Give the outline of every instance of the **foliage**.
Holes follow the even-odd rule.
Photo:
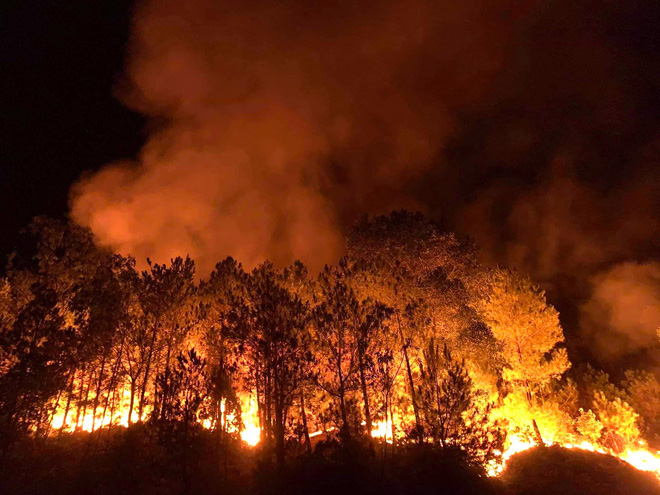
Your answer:
[[[613,400],[609,400],[603,392],[596,392],[593,401],[593,408],[603,428],[601,434],[601,443],[616,452],[620,452],[635,442],[639,436],[639,430],[637,426],[638,415],[628,403],[617,397]]]
[[[455,361],[446,345],[440,351],[440,345],[432,339],[424,353],[424,362],[421,368],[421,383],[419,393],[422,408],[431,439],[444,448],[453,447],[461,448],[468,456],[482,465],[492,461],[497,461],[497,453],[502,451],[506,435],[501,425],[489,420],[491,403],[481,407],[476,403],[480,392],[475,389],[465,366],[465,361]]]
[[[545,294],[528,279],[506,270],[498,269],[491,274],[489,296],[474,303],[476,309],[501,345],[501,351],[505,364],[501,376],[513,389],[524,393],[530,409],[534,407],[534,394],[552,380],[560,377],[570,366],[566,350],[557,346],[564,340],[556,309],[546,303]],[[543,442],[536,419],[532,416],[532,423],[537,441]]]
[[[506,381],[516,384],[545,385],[553,378],[559,378],[570,366],[565,349],[557,347],[563,340],[563,335],[556,310],[546,302],[544,293],[528,279],[509,271],[498,269],[492,274],[490,296],[477,304],[480,314],[491,330],[493,334],[503,345],[502,351],[506,364],[502,375]]]
[[[603,425],[597,418],[592,410],[584,411],[581,407],[578,416],[575,422],[575,427],[578,433],[584,437],[589,441],[595,444],[599,441],[603,429]]]
[[[618,387],[603,373],[590,368],[572,381],[563,376],[569,365],[557,312],[547,303],[544,293],[528,279],[505,269],[492,270],[478,263],[473,242],[443,230],[441,224],[402,210],[387,216],[362,218],[348,236],[348,254],[313,277],[300,261],[281,269],[267,261],[248,271],[232,257],[219,262],[208,277],[199,281],[191,258],[175,258],[166,263],[148,262],[140,272],[134,260],[95,246],[90,232],[74,224],[38,218],[29,228],[30,248],[11,257],[6,278],[0,280],[0,436],[7,454],[18,443],[49,437],[49,442],[94,429],[83,451],[93,456],[128,427],[139,451],[145,445],[176,465],[183,486],[189,482],[198,445],[228,472],[229,453],[237,450],[246,427],[262,436],[256,456],[265,470],[272,465],[282,472],[304,453],[339,451],[343,461],[358,452],[393,459],[409,449],[456,457],[476,468],[497,460],[506,430],[569,442],[586,439],[609,448],[624,449],[642,433],[651,440],[660,428],[660,387],[652,374],[631,371]]]
[[[625,378],[622,385],[626,402],[631,405],[639,416],[638,424],[648,440],[655,445],[660,446],[660,384],[655,376],[648,372],[641,370],[628,370],[625,374]]]

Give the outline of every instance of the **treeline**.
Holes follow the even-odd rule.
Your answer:
[[[402,445],[430,444],[460,453],[469,463],[485,468],[498,464],[508,434],[522,435],[540,443],[589,441],[617,451],[660,432],[660,387],[653,374],[630,371],[625,382],[615,387],[604,373],[590,369],[568,376],[569,363],[556,310],[546,302],[544,293],[527,278],[504,268],[488,268],[477,262],[475,244],[445,231],[421,215],[397,211],[388,216],[361,219],[347,238],[347,255],[313,277],[301,262],[280,269],[267,261],[249,271],[231,257],[219,262],[210,276],[198,281],[192,259],[175,258],[168,264],[148,263],[147,270],[137,271],[135,260],[95,247],[91,233],[78,225],[37,217],[30,227],[27,247],[11,256],[0,289],[0,439],[6,453],[22,437],[48,438],[82,430],[94,431],[95,442],[117,425],[140,423],[154,429],[160,441],[179,450],[201,431],[211,431],[219,445],[237,445],[246,426],[258,427],[261,450],[282,466],[288,459],[312,450],[315,443],[336,442],[344,446],[381,444],[385,450]]]

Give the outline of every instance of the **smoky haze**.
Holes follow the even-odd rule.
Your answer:
[[[594,288],[591,298],[583,307],[583,328],[599,337],[595,341],[601,354],[610,355],[632,352],[654,345],[659,337],[660,325],[660,263],[622,263],[601,274],[595,276],[593,282]]]
[[[481,98],[501,65],[515,17],[471,3],[439,2],[237,2],[154,0],[140,4],[136,12],[124,83],[119,88],[120,96],[128,105],[153,118],[154,129],[138,160],[114,165],[81,180],[73,189],[72,216],[92,228],[101,243],[143,258],[162,260],[181,253],[193,254],[204,272],[229,253],[251,266],[267,257],[283,263],[298,258],[317,267],[333,259],[343,248],[342,229],[362,212],[382,212],[397,207],[422,208],[408,186],[434,163],[452,129],[454,113]]]
[[[591,1],[461,2],[414,0],[406,2],[195,1],[149,0],[136,5],[124,76],[116,88],[119,99],[151,119],[150,135],[139,156],[82,177],[71,191],[71,216],[93,230],[99,243],[143,259],[162,261],[189,252],[203,275],[228,254],[251,266],[267,258],[281,264],[300,259],[315,269],[342,253],[344,232],[361,213],[385,213],[396,208],[419,209],[440,218],[451,229],[475,236],[487,262],[507,263],[529,273],[547,289],[569,326],[581,327],[580,335],[600,342],[594,321],[625,337],[634,326],[620,322],[629,311],[618,311],[602,287],[620,264],[653,263],[660,251],[659,219],[660,73],[658,26],[660,9],[643,2],[607,3]],[[625,283],[647,288],[647,270],[626,269]],[[594,316],[597,305],[612,306],[617,322]],[[623,344],[614,353],[629,352]]]

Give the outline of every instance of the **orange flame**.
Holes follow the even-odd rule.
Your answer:
[[[564,448],[572,449],[576,449],[605,454],[614,456],[626,462],[639,470],[653,473],[660,480],[660,451],[654,452],[648,449],[646,444],[642,442],[638,442],[638,448],[628,448],[622,454],[617,454],[610,450],[595,445],[588,441],[584,441],[579,444],[569,444],[553,443],[550,445],[557,445]],[[517,453],[533,448],[536,444],[519,435],[512,435],[508,440],[509,445],[503,453],[501,464],[493,464],[489,466],[487,471],[489,476],[498,476],[503,472],[510,457]]]

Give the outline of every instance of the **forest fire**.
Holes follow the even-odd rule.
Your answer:
[[[548,445],[556,445],[569,449],[577,449],[611,455],[628,463],[637,469],[653,473],[660,480],[660,451],[653,451],[642,441],[638,441],[621,453],[584,441],[578,444],[555,442],[550,441]],[[79,417],[77,422],[71,417],[63,424],[65,411],[60,409],[54,414],[51,425],[51,434],[60,431],[71,432],[80,431],[90,432],[106,428],[110,425],[128,427],[128,390],[123,394],[125,406],[116,412],[111,422],[110,416],[93,418],[92,412],[86,413],[84,417]],[[241,400],[243,415],[243,426],[239,432],[241,440],[248,446],[253,447],[259,443],[261,438],[261,430],[258,420],[258,412],[252,396],[246,395]],[[488,476],[499,476],[505,470],[507,461],[514,455],[536,447],[536,443],[519,434],[512,434],[507,437],[506,447],[502,453],[501,460],[497,462],[493,461],[486,468]],[[373,438],[392,444],[394,440],[392,421],[378,421],[371,432]],[[209,420],[205,420],[202,425],[209,430],[213,425]],[[328,432],[320,431],[310,432],[311,438]],[[404,438],[398,437],[399,442]]]
[[[9,1],[2,53],[6,100],[0,160],[2,211],[0,290],[0,495],[660,495],[660,56],[660,1],[473,1],[125,0],[33,2]]]
[[[148,431],[164,451],[176,452],[196,438],[213,438],[214,452],[249,449],[280,466],[313,450],[364,445],[382,445],[381,454],[431,448],[441,452],[459,452],[465,463],[492,477],[502,475],[512,456],[542,444],[611,455],[660,478],[660,454],[652,448],[659,441],[660,383],[651,372],[629,369],[617,383],[596,368],[571,369],[557,312],[528,278],[502,268],[493,269],[477,263],[471,244],[443,231],[421,215],[395,211],[390,217],[365,218],[349,236],[349,255],[312,278],[300,262],[282,269],[266,262],[249,272],[231,258],[221,261],[208,279],[195,280],[193,260],[177,258],[168,265],[153,264],[138,274],[132,260],[94,248],[88,232],[74,225],[41,224],[38,271],[18,269],[4,280],[2,306],[13,347],[4,347],[2,379],[12,384],[3,400],[5,432],[53,439],[93,432],[94,449],[127,431]]]

